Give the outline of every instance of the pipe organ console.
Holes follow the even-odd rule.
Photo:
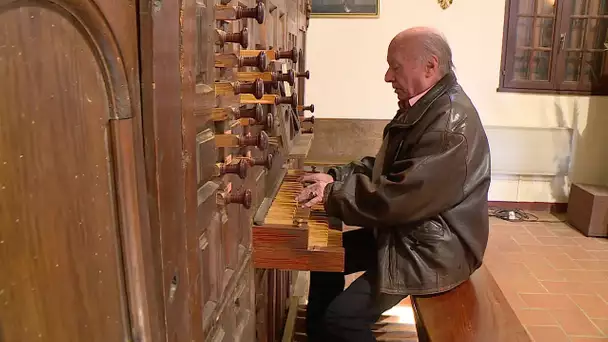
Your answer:
[[[181,126],[186,223],[184,237],[188,250],[182,265],[178,262],[162,272],[165,279],[177,272],[190,285],[178,285],[174,297],[188,302],[190,333],[201,341],[250,341],[273,342],[281,339],[283,324],[288,311],[287,304],[294,281],[293,270],[343,270],[340,224],[331,225],[320,206],[308,210],[298,209],[292,198],[303,187],[297,181],[313,137],[311,133],[314,117],[305,117],[305,112],[314,112],[314,105],[303,104],[305,81],[311,77],[304,60],[306,30],[308,25],[309,5],[307,0],[215,1],[197,2],[193,12],[185,11],[180,23],[183,35],[190,31],[197,33],[185,41],[181,58],[182,88],[194,89],[191,95],[182,94],[182,115]],[[192,55],[184,57],[186,42],[192,43]],[[168,318],[167,323],[181,324]]]
[[[191,0],[169,1],[58,0],[16,1],[0,7],[0,21],[7,24],[0,40],[16,49],[0,49],[0,67],[12,68],[9,83],[18,87],[18,92],[0,87],[0,102],[9,106],[1,114],[0,156],[17,170],[6,174],[0,196],[0,223],[12,222],[0,234],[0,256],[16,260],[11,267],[0,276],[0,299],[11,315],[0,314],[0,340],[183,342],[274,342],[280,340],[295,270],[337,271],[344,269],[340,225],[332,223],[319,206],[306,210],[297,207],[293,199],[303,185],[297,182],[313,138],[313,105],[304,103],[305,83],[312,76],[305,66],[306,34],[310,12],[310,0]],[[40,87],[25,89],[33,73],[40,76]],[[31,221],[22,215],[17,198],[26,202]],[[34,175],[45,182],[27,182],[19,175]],[[31,192],[42,199],[26,198],[20,195]],[[12,55],[13,51],[29,51],[22,56]],[[20,119],[11,119],[14,113],[20,113]],[[45,115],[36,114],[44,105]],[[39,47],[50,53],[37,53]],[[32,243],[45,240],[44,246]]]

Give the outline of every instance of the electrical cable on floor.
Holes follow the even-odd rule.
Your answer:
[[[528,213],[521,209],[515,208],[511,209],[495,207],[488,207],[489,216],[498,218],[506,221],[513,222],[530,222],[553,223],[562,223],[566,221],[557,219],[553,220],[548,220],[540,219],[535,215],[531,213]]]

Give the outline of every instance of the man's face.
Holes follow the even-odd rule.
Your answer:
[[[415,53],[407,53],[407,51],[415,51],[407,48],[409,47],[405,44],[398,45],[390,44],[387,55],[388,69],[385,75],[385,82],[391,83],[400,101],[405,101],[428,89],[431,84],[431,79],[434,73],[433,63],[422,63],[416,58]]]

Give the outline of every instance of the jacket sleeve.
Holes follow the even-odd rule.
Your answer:
[[[396,160],[385,175],[381,177],[378,183],[373,184],[370,178],[362,174],[351,174],[342,181],[336,181],[328,185],[325,190],[325,209],[328,215],[340,218],[345,224],[369,227],[387,227],[399,225],[432,217],[459,203],[464,197],[464,185],[467,174],[467,142],[464,135],[457,133],[432,131],[425,134],[417,146],[415,156],[411,158]]]
[[[352,174],[360,173],[366,175],[371,178],[372,171],[374,166],[375,157],[368,156],[363,158],[359,161],[355,161],[348,164],[339,166],[335,166],[329,169],[327,173],[333,177],[335,181],[343,181]]]

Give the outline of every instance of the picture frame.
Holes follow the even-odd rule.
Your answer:
[[[311,18],[346,18],[350,17],[355,18],[379,18],[379,0],[311,0],[311,5],[312,9],[311,14]]]

